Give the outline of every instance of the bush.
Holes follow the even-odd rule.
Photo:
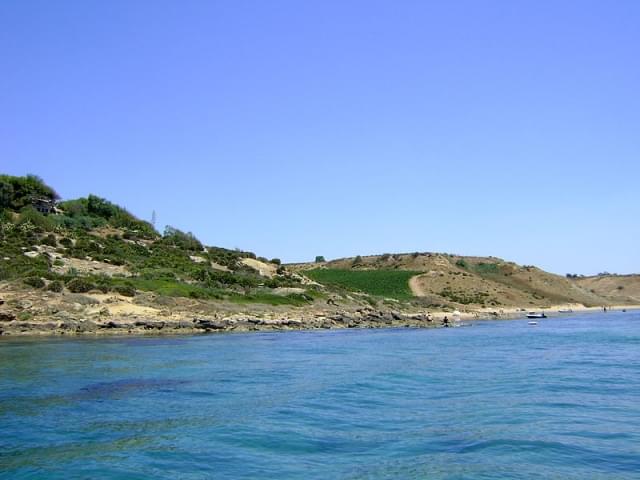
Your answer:
[[[47,290],[58,293],[62,292],[64,288],[64,284],[60,281],[59,280],[55,280],[51,282],[50,282],[48,286],[47,285]]]
[[[136,294],[136,290],[134,286],[131,282],[126,282],[124,283],[116,286],[114,289],[118,294],[129,297],[134,297]]]
[[[63,202],[59,206],[64,210],[65,214],[57,217],[58,222],[63,226],[67,228],[76,228],[86,230],[109,224],[117,228],[128,229],[145,238],[155,238],[158,234],[150,223],[138,219],[126,210],[121,207],[95,195],[90,195],[86,198],[82,198]]]
[[[281,265],[281,260],[278,258],[272,258],[270,262],[277,265]]]
[[[184,250],[199,251],[203,251],[203,244],[190,232],[186,233],[180,230],[170,226],[166,226],[162,241],[167,244],[176,246]]]
[[[77,277],[79,278],[74,278],[68,281],[66,285],[69,290],[74,293],[85,293],[95,288],[95,285],[87,279]]]
[[[0,175],[0,208],[10,208],[16,211],[30,205],[34,198],[43,197],[52,200],[56,200],[60,197],[52,188],[45,184],[43,180],[34,175],[28,175],[24,177],[5,175]]]
[[[59,241],[60,245],[61,245],[66,248],[70,248],[73,246],[73,242],[70,238],[66,237],[64,237]]]
[[[455,265],[461,268],[466,269],[468,268],[468,266],[467,262],[463,259],[460,259],[455,262]]]
[[[55,247],[57,246],[57,243],[55,235],[51,234],[46,235],[41,241],[41,244],[50,246]]]
[[[46,285],[43,279],[39,277],[35,276],[31,276],[24,279],[23,280],[24,283],[34,288],[42,288]]]
[[[315,256],[315,263],[322,263],[326,261],[324,256],[319,255],[321,256]]]
[[[44,215],[31,206],[27,206],[21,210],[19,219],[18,224],[22,225],[27,223],[31,224],[41,231],[53,231],[55,228],[55,223],[51,218]]]
[[[101,292],[105,294],[109,292],[111,289],[111,281],[109,277],[107,276],[102,276],[98,277],[95,283],[97,289],[101,291]]]

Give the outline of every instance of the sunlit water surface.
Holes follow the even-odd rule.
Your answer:
[[[181,337],[72,339],[0,339],[0,478],[73,479],[77,478],[256,479],[623,479],[640,478],[640,314],[615,312],[541,320],[536,328],[523,321],[478,322],[471,328],[426,330],[404,329],[235,334]]]

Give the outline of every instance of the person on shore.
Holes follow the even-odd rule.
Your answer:
[[[445,327],[449,327],[449,321],[447,316],[445,316],[442,322],[443,326]]]

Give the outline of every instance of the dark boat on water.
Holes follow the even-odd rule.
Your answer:
[[[527,319],[528,318],[547,318],[545,314],[546,313],[542,313],[530,312],[526,314]]]

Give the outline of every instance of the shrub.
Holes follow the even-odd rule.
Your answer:
[[[45,184],[43,180],[34,175],[28,175],[24,177],[5,175],[0,175],[0,208],[10,208],[14,210],[19,210],[26,206],[31,205],[33,198],[42,197],[52,200],[56,200],[60,197],[52,188]]]
[[[186,233],[176,228],[170,226],[166,226],[163,237],[163,242],[167,244],[176,246],[184,250],[199,251],[203,251],[203,244],[190,232]]]
[[[24,279],[23,281],[25,284],[30,286],[34,288],[42,288],[46,285],[43,279],[39,277],[35,276],[31,276]]]
[[[117,293],[124,296],[133,297],[136,295],[136,290],[134,286],[131,282],[126,282],[124,283],[116,286],[114,289]]]
[[[66,285],[69,290],[74,293],[85,293],[95,288],[95,285],[87,279],[78,277],[72,279],[68,281]]]
[[[51,218],[44,215],[31,206],[27,206],[21,210],[19,219],[18,224],[23,225],[27,223],[31,224],[41,231],[53,231],[55,227],[55,222]]]
[[[98,277],[95,284],[97,289],[106,294],[107,293],[111,290],[111,281],[109,277],[105,276],[102,276]]]
[[[73,242],[70,238],[66,237],[64,237],[59,241],[60,245],[61,245],[66,248],[70,248],[73,246]]]
[[[455,262],[455,265],[461,268],[466,269],[468,268],[468,266],[467,262],[463,259],[460,259]]]
[[[278,258],[272,258],[270,262],[277,265],[281,265],[281,260]]]
[[[58,293],[62,292],[64,288],[64,284],[60,281],[59,280],[55,280],[51,282],[50,282],[48,286],[47,285],[47,290]]]
[[[19,312],[17,316],[18,320],[23,321],[28,321],[32,319],[33,317],[33,313],[28,311],[21,311],[23,312]]]
[[[319,255],[321,256],[315,256],[315,263],[322,263],[326,261],[324,256]]]
[[[353,266],[356,266],[362,264],[362,257],[359,255],[355,257],[352,263]]]
[[[46,235],[41,241],[41,244],[50,246],[55,247],[57,246],[57,243],[55,235],[51,234]]]
[[[475,271],[480,275],[487,274],[496,274],[500,273],[500,268],[499,264],[495,263],[490,263],[480,262],[474,266]]]

